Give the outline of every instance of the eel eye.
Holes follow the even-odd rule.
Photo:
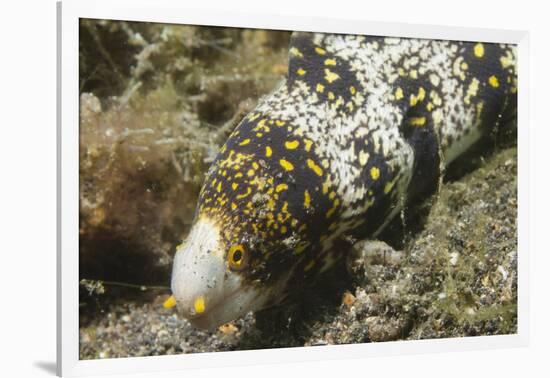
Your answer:
[[[233,270],[240,270],[246,268],[247,255],[245,247],[241,244],[230,247],[227,258],[228,259],[229,267]]]

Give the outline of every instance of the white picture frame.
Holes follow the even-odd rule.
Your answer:
[[[85,1],[65,1],[58,3],[58,110],[58,201],[60,205],[58,212],[57,289],[58,293],[57,340],[57,373],[63,376],[73,376],[180,370],[206,366],[215,367],[333,359],[339,359],[419,353],[447,352],[524,346],[528,344],[529,324],[528,320],[529,296],[528,195],[527,191],[528,173],[528,97],[529,37],[527,32],[517,31],[374,22],[338,19],[327,19],[255,13],[253,16],[244,12],[213,12],[187,8],[175,1],[163,0],[114,0],[107,2],[90,0]],[[79,158],[78,31],[79,18],[87,18],[268,29],[281,30],[295,30],[470,41],[479,40],[490,42],[517,44],[519,57],[518,124],[518,333],[513,335],[487,336],[447,339],[385,342],[381,343],[259,350],[97,360],[79,360],[78,262],[79,186]]]

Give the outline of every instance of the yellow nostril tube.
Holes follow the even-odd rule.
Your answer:
[[[176,300],[174,296],[172,295],[163,303],[163,307],[166,309],[170,309],[174,307],[176,304]]]
[[[204,312],[205,310],[205,303],[204,298],[203,296],[199,296],[194,302],[194,309],[197,314],[200,314]]]

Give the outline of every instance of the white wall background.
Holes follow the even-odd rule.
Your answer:
[[[53,376],[55,363],[55,137],[55,79],[56,42],[55,0],[20,0],[0,5],[0,132],[0,291],[0,377]],[[550,131],[550,22],[543,1],[491,1],[471,0],[449,1],[398,0],[384,1],[319,0],[313,1],[284,0],[268,1],[238,0],[225,1],[203,0],[195,6],[207,9],[246,10],[250,12],[265,12],[384,21],[527,30],[531,31],[530,116],[530,151],[530,172],[531,333],[531,346],[526,348],[478,352],[375,358],[354,360],[187,371],[182,373],[147,375],[158,377],[257,377],[312,376],[415,377],[511,377],[518,376],[541,377],[550,375],[549,277],[550,253],[546,237],[550,191],[548,186]]]

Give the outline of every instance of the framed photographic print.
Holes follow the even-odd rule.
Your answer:
[[[202,366],[223,366],[399,354],[519,346],[527,343],[527,192],[527,154],[526,81],[528,38],[527,32],[366,22],[192,10],[170,1],[115,1],[66,1],[58,4],[58,162],[59,166],[58,321],[58,373],[67,376],[183,369]]]

